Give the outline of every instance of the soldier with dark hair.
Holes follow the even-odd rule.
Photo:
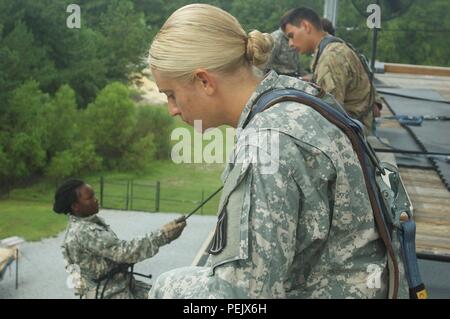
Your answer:
[[[154,256],[162,245],[166,245],[180,236],[186,224],[183,217],[167,224],[158,231],[130,241],[120,240],[103,219],[97,216],[99,205],[91,186],[80,180],[73,179],[65,182],[57,190],[55,194],[53,209],[56,213],[69,215],[69,221],[64,241],[62,245],[62,252],[66,263],[66,267],[74,281],[75,294],[83,298],[122,298],[145,298],[151,286],[145,283],[134,279],[133,273],[128,270],[134,264]]]
[[[288,11],[281,19],[280,27],[289,39],[289,45],[294,48],[302,54],[309,54],[314,53],[315,57],[312,63],[313,81],[335,97],[338,102],[343,106],[349,115],[363,123],[367,134],[371,134],[373,130],[373,112],[375,101],[375,92],[368,73],[363,63],[356,52],[343,40],[334,37],[330,42],[330,36],[325,31],[320,18],[316,12],[309,8],[302,7]]]

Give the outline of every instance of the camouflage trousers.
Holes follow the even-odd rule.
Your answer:
[[[164,273],[158,277],[148,296],[151,299],[213,299],[236,298],[245,298],[245,293],[233,287],[227,282],[221,279],[216,276],[212,275],[210,267],[197,267],[191,266],[189,267],[178,268]]]

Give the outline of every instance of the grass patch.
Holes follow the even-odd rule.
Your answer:
[[[59,215],[52,212],[51,205],[50,203],[30,201],[27,202],[14,200],[2,200],[0,203],[0,238],[3,238],[13,236],[19,236],[24,238],[29,241],[35,241],[47,237],[55,235],[62,231],[66,227],[67,221],[67,217],[63,215]]]

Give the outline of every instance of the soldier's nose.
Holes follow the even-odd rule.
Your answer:
[[[181,115],[181,111],[173,102],[169,101],[168,103],[168,107],[169,113],[172,117],[173,116]]]

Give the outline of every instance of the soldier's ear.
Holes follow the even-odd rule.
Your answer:
[[[301,21],[300,26],[301,27],[304,29],[307,34],[310,34],[312,30],[312,26],[310,22],[306,20],[302,20],[304,21]]]
[[[196,84],[197,85],[203,90],[206,95],[211,96],[216,90],[217,82],[215,76],[210,72],[204,69],[198,69],[194,71],[195,76]]]
[[[78,202],[76,202],[71,205],[71,209],[72,213],[78,213],[79,211],[79,207]]]

